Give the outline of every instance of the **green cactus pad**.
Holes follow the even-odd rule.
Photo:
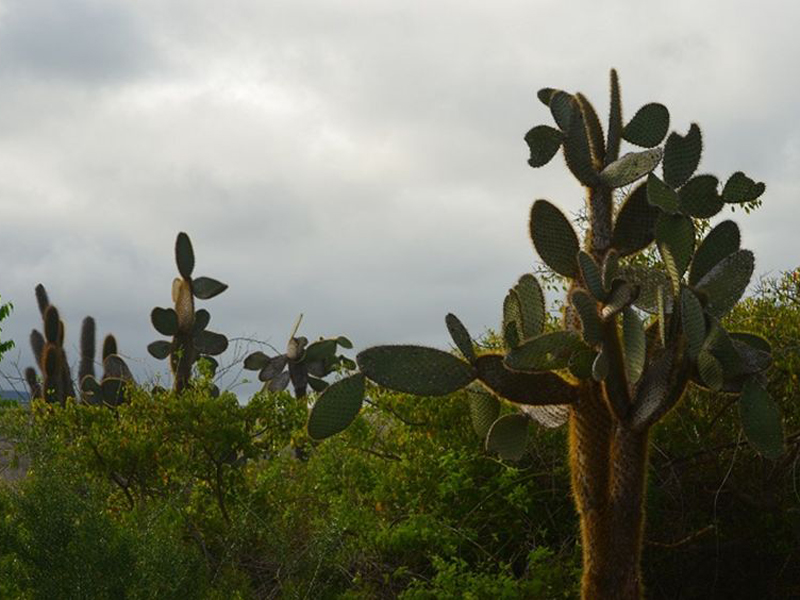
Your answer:
[[[659,147],[648,150],[626,154],[603,169],[599,177],[605,185],[612,188],[627,186],[654,170],[661,160],[663,152]]]
[[[682,136],[675,132],[671,133],[668,137],[664,148],[663,169],[664,180],[666,184],[675,189],[686,183],[696,170],[702,153],[702,136],[699,127],[693,122],[686,136]]]
[[[603,261],[602,270],[602,283],[604,290],[609,291],[611,290],[613,281],[619,272],[619,254],[615,249],[611,248],[606,254]]]
[[[546,106],[549,106],[552,97],[558,90],[553,88],[545,87],[537,91],[537,97],[540,101],[540,102]]]
[[[584,345],[571,353],[568,363],[568,368],[570,373],[576,378],[586,380],[592,378],[592,366],[597,354],[593,349]]]
[[[656,287],[657,309],[657,319],[659,336],[662,346],[667,346],[667,315],[671,312],[667,310],[668,302],[672,300],[666,287]]]
[[[643,374],[640,382],[636,389],[636,394],[634,400],[634,411],[630,422],[635,430],[652,423],[653,418],[662,407],[669,390],[671,383],[670,377],[673,364],[671,352],[660,351],[655,357]]]
[[[102,400],[102,389],[99,383],[93,375],[87,375],[80,381],[80,388],[85,401],[90,404],[99,404]]]
[[[620,96],[620,88],[616,71],[613,68],[610,72],[610,103],[608,133],[606,147],[606,154],[604,166],[607,166],[618,159],[623,130],[621,101]]]
[[[718,361],[722,369],[724,379],[731,379],[743,373],[745,365],[741,355],[734,344],[727,332],[716,319],[710,318],[709,323],[708,332],[701,351],[711,353]]]
[[[578,262],[581,275],[586,287],[593,297],[599,301],[604,301],[607,295],[606,290],[604,286],[600,268],[591,255],[581,250],[578,254]]]
[[[686,216],[662,214],[657,221],[655,229],[655,237],[657,245],[666,265],[674,285],[676,278],[679,282],[688,267],[694,252],[695,244],[695,230],[692,220]]]
[[[126,362],[119,355],[113,354],[105,358],[103,362],[104,372],[104,379],[108,377],[121,379],[125,381],[133,381],[133,376]]]
[[[500,402],[495,396],[480,389],[467,389],[469,401],[469,408],[472,425],[476,433],[481,439],[485,439],[486,436],[493,423],[497,420],[500,412]]]
[[[541,125],[531,129],[524,138],[530,149],[530,156],[528,163],[531,167],[536,168],[546,165],[555,155],[561,146],[563,139],[563,133],[559,130],[546,125]]]
[[[296,337],[292,336],[287,344],[287,348],[286,355],[289,360],[300,360],[302,357],[308,340],[305,336]]]
[[[505,415],[496,420],[489,430],[486,439],[486,451],[492,453],[497,453],[503,460],[516,461],[523,457],[527,447],[529,417],[519,413],[513,414]]]
[[[730,176],[723,189],[722,198],[726,203],[741,203],[754,201],[760,197],[765,191],[765,184],[761,182],[757,183],[742,172],[739,171]]]
[[[604,380],[608,376],[609,368],[609,362],[607,353],[602,349],[596,356],[592,366],[592,377],[595,381],[600,382]]]
[[[259,374],[259,379],[262,381],[269,381],[273,379],[283,372],[287,364],[288,360],[286,355],[278,355],[278,356],[271,358],[268,362],[261,370]]]
[[[700,376],[703,382],[711,389],[717,391],[721,390],[723,385],[724,373],[722,366],[715,356],[708,351],[702,350],[697,357],[697,365]]]
[[[217,355],[222,353],[228,348],[228,341],[225,335],[205,330],[198,333],[194,336],[194,344],[197,351],[202,354],[212,355]]]
[[[689,216],[706,219],[715,216],[725,204],[718,193],[718,179],[712,175],[699,175],[689,180],[678,192],[680,212]]]
[[[475,361],[476,357],[471,338],[467,330],[461,321],[454,315],[454,314],[450,313],[446,315],[445,321],[447,328],[454,343],[464,357],[471,363]]]
[[[588,187],[595,187],[601,184],[600,176],[595,168],[586,126],[584,119],[580,110],[575,110],[570,121],[569,129],[565,132],[565,138],[563,144],[563,154],[568,168],[580,183]]]
[[[643,182],[633,189],[628,195],[621,206],[615,220],[612,238],[612,247],[623,257],[636,253],[645,248],[653,241],[655,224],[660,212],[658,208],[650,205],[647,199],[647,184]]]
[[[310,413],[307,428],[310,437],[317,440],[321,440],[341,432],[349,426],[358,414],[362,406],[365,392],[365,377],[361,374],[355,374],[334,383],[327,387],[316,401]]]
[[[566,133],[569,129],[573,115],[577,112],[574,100],[571,95],[563,91],[557,90],[551,96],[548,105],[552,115],[557,125],[561,131]]]
[[[108,334],[105,338],[103,344],[101,356],[103,360],[109,356],[113,354],[118,354],[118,348],[117,343],[115,338],[112,334]]]
[[[475,379],[476,373],[472,366],[449,353],[431,348],[409,345],[388,345],[369,348],[359,353],[356,358],[360,370],[371,380],[380,385],[396,391],[425,396],[439,396],[448,394],[463,388]]]
[[[616,280],[607,300],[601,311],[600,315],[603,320],[608,320],[628,306],[636,301],[639,293],[639,287],[626,281],[620,280]]]
[[[732,309],[742,296],[751,278],[754,268],[754,257],[752,252],[748,250],[738,250],[721,261],[698,281],[696,288],[706,294],[708,301],[705,311],[718,318],[723,316]]]
[[[661,103],[649,103],[640,108],[624,128],[622,135],[625,140],[636,145],[647,148],[652,148],[659,145],[666,135],[669,127],[670,117],[668,109]]]
[[[537,200],[532,206],[529,226],[531,238],[539,256],[552,270],[566,277],[575,278],[578,274],[577,253],[580,248],[577,236],[569,221],[559,209],[546,200]]]
[[[321,393],[329,387],[329,383],[317,377],[316,377],[309,375],[308,380],[308,384],[314,392]]]
[[[43,335],[38,330],[34,329],[30,333],[30,342],[31,348],[35,358],[37,364],[42,365],[42,359],[43,349],[45,344],[45,340]]]
[[[150,343],[147,347],[148,353],[155,358],[159,360],[162,360],[169,356],[172,351],[172,343],[164,340],[160,340]]]
[[[346,349],[350,349],[354,348],[352,343],[347,337],[343,336],[338,336],[336,339],[338,345],[342,348]]]
[[[203,309],[198,309],[195,313],[194,323],[192,329],[192,333],[196,334],[205,329],[208,325],[210,321],[210,314],[207,310]]]
[[[58,344],[60,325],[60,318],[58,310],[55,306],[49,305],[46,309],[44,315],[44,334],[45,340],[49,343]]]
[[[549,372],[537,373],[528,373],[510,370],[503,364],[503,355],[493,354],[486,354],[478,357],[475,366],[480,382],[500,397],[515,403],[529,405],[566,404],[574,402],[577,397],[576,389],[554,373]]]
[[[707,273],[724,259],[740,249],[740,232],[738,226],[733,221],[727,220],[718,224],[705,236],[697,250],[692,261],[688,280],[691,285],[696,285]]]
[[[151,322],[156,330],[163,335],[168,336],[174,336],[178,330],[178,322],[177,313],[171,308],[163,309],[165,308],[155,307],[151,312]]]
[[[308,345],[303,360],[306,362],[321,361],[326,362],[334,358],[337,347],[337,340],[333,338],[327,339],[320,339]]]
[[[526,274],[521,276],[514,288],[518,300],[521,319],[521,329],[522,339],[526,339],[541,334],[544,328],[546,316],[544,298],[543,292],[536,278],[531,274]]]
[[[597,302],[584,290],[577,288],[572,290],[569,300],[576,310],[581,321],[583,338],[589,344],[594,346],[601,342],[603,331],[602,324],[597,311]]]
[[[728,334],[732,340],[741,342],[761,352],[772,355],[772,349],[770,343],[762,337],[751,333],[743,332],[732,332]]]
[[[518,371],[546,371],[566,368],[572,352],[584,345],[580,337],[575,331],[556,331],[543,334],[531,339],[509,352],[505,359],[505,365],[510,369]]]
[[[519,410],[539,424],[547,428],[556,428],[565,424],[569,418],[569,405],[521,405]]]
[[[508,291],[503,303],[503,318],[502,323],[504,343],[507,349],[516,348],[524,337],[522,330],[522,316],[519,296],[514,288]]]
[[[266,354],[260,351],[255,351],[246,357],[244,361],[244,369],[251,370],[261,370],[269,363],[270,359]]]
[[[669,276],[663,271],[654,267],[646,267],[638,265],[625,265],[620,268],[620,276],[631,283],[637,285],[639,289],[639,294],[634,303],[636,307],[655,315],[658,311],[657,293],[659,289],[667,289],[670,285]],[[671,303],[667,305],[667,312],[671,312]]]
[[[650,173],[648,176],[647,187],[647,197],[650,205],[656,206],[666,213],[673,214],[680,212],[679,195],[654,174]]]
[[[777,405],[767,391],[755,380],[750,379],[743,387],[739,400],[739,413],[745,435],[752,446],[761,454],[767,458],[774,460],[780,457],[784,451],[784,442],[780,412]]]
[[[577,92],[575,99],[582,114],[586,125],[589,144],[593,162],[597,169],[602,169],[603,162],[605,155],[605,147],[603,130],[597,114],[593,106],[583,94]]]
[[[623,311],[623,317],[622,321],[624,357],[626,375],[629,383],[633,385],[638,382],[644,369],[646,354],[646,336],[643,323],[634,309],[630,307],[626,307]]]
[[[266,384],[267,390],[271,392],[280,392],[285,390],[288,385],[290,381],[290,374],[288,371],[284,371],[273,378]]]
[[[42,317],[44,317],[47,308],[50,304],[48,295],[44,286],[41,283],[36,285],[35,290],[35,297],[37,301],[37,305],[39,310]]]
[[[198,277],[192,281],[192,290],[195,297],[199,299],[206,300],[214,297],[225,291],[228,287],[227,285],[214,279],[207,277]]]
[[[772,358],[771,354],[742,341],[734,336],[737,334],[729,334],[733,345],[739,355],[741,362],[741,374],[749,375],[759,373],[768,369],[772,364]]]
[[[181,231],[176,238],[175,253],[176,263],[180,274],[185,280],[190,280],[194,268],[195,260],[192,245],[188,235]]]
[[[102,396],[104,403],[112,407],[121,405],[124,401],[125,383],[122,379],[114,378],[104,378],[101,383]]]
[[[700,302],[696,295],[688,288],[682,288],[681,293],[681,315],[683,330],[687,338],[688,354],[692,360],[696,360],[701,349],[706,336],[706,325],[702,307]]]

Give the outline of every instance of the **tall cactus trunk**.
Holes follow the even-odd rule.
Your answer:
[[[598,384],[586,383],[581,385],[580,400],[570,411],[570,453],[573,494],[580,520],[583,557],[582,598],[589,600],[639,600],[642,596],[642,580],[640,566],[644,513],[643,507],[647,462],[648,432],[633,432],[613,419]]]

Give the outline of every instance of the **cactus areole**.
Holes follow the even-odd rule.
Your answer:
[[[727,204],[757,205],[766,187],[738,171],[723,183],[710,174],[696,174],[702,151],[701,131],[694,123],[685,135],[669,131],[669,111],[659,103],[645,104],[626,124],[623,119],[617,73],[610,71],[610,111],[605,133],[595,109],[583,95],[545,87],[537,95],[552,115],[556,127],[541,124],[527,133],[531,167],[543,167],[561,149],[568,169],[586,190],[588,226],[583,243],[562,211],[547,200],[535,200],[530,213],[530,233],[535,251],[547,266],[570,281],[562,331],[544,331],[545,307],[541,286],[531,274],[524,274],[504,299],[502,329],[505,353],[478,354],[466,329],[453,314],[445,322],[460,355],[420,346],[381,346],[363,350],[356,359],[361,372],[331,385],[321,396],[311,413],[310,424],[324,421],[326,427],[309,427],[312,437],[326,437],[344,429],[354,419],[364,394],[363,377],[390,389],[416,395],[443,395],[470,386],[470,411],[476,431],[485,438],[487,450],[513,461],[525,455],[530,422],[550,427],[568,424],[572,492],[580,523],[583,559],[582,598],[594,600],[641,598],[644,589],[640,565],[644,520],[644,503],[650,429],[679,402],[690,384],[737,396],[742,425],[750,444],[770,460],[783,453],[783,435],[778,408],[765,390],[764,373],[772,361],[768,342],[749,333],[726,331],[720,321],[741,298],[754,270],[753,253],[740,248],[740,231],[733,221],[723,221],[698,240],[698,220],[713,217]],[[500,414],[503,401],[518,406],[518,413]],[[620,155],[622,140],[639,148]],[[648,261],[631,260],[652,247]]]

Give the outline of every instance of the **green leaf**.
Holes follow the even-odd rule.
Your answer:
[[[691,219],[682,215],[674,215],[662,214],[657,221],[655,229],[655,238],[661,254],[670,272],[670,265],[673,265],[676,272],[672,278],[680,281],[692,258],[695,246],[695,229]],[[668,252],[670,259],[666,257]]]
[[[228,348],[228,341],[225,335],[205,330],[197,333],[194,337],[194,345],[197,351],[202,354],[215,355],[223,353]]]
[[[702,151],[702,136],[699,127],[693,123],[685,137],[673,132],[669,135],[664,148],[663,173],[665,183],[674,189],[684,184],[694,173],[699,163]]]
[[[181,231],[176,238],[175,252],[176,262],[179,272],[184,279],[190,280],[194,268],[195,260],[192,245],[188,235]]]
[[[761,454],[767,458],[774,460],[781,456],[784,451],[784,443],[781,418],[778,407],[767,391],[752,378],[745,384],[739,399],[739,412],[745,435],[752,446]]]
[[[658,208],[650,205],[647,199],[647,184],[643,182],[633,189],[626,198],[620,208],[615,221],[612,237],[612,247],[617,250],[622,257],[636,253],[645,248],[653,241],[655,224],[660,212]]]
[[[730,203],[741,203],[754,201],[760,197],[765,191],[765,184],[761,182],[757,183],[742,172],[738,171],[731,175],[724,187],[722,194],[723,202]]]
[[[321,440],[341,432],[349,426],[358,414],[363,403],[365,388],[365,376],[359,373],[337,381],[327,387],[317,399],[310,413],[307,428],[310,437],[317,440]]]
[[[632,385],[637,383],[641,376],[644,368],[646,353],[646,337],[643,323],[634,309],[630,307],[626,307],[623,311],[623,340],[625,367],[628,381]]]
[[[603,327],[597,309],[597,303],[586,291],[579,288],[574,288],[570,295],[570,302],[575,308],[581,321],[583,338],[589,345],[598,345],[602,340]]]
[[[530,219],[530,235],[537,252],[543,261],[554,271],[566,277],[575,278],[578,274],[577,254],[579,249],[579,243],[576,233],[567,219],[559,209],[546,200],[537,200],[532,207]]]
[[[721,261],[698,281],[696,288],[705,294],[708,300],[706,307],[708,313],[719,318],[723,316],[732,309],[742,296],[751,278],[754,268],[754,257],[752,252],[748,250],[740,250],[731,254]]]
[[[706,338],[706,327],[704,314],[700,301],[690,289],[686,288],[682,288],[681,293],[681,313],[683,329],[687,339],[689,356],[692,360],[696,360]]]
[[[566,404],[574,402],[577,396],[576,389],[554,373],[549,372],[537,373],[529,373],[510,370],[503,363],[503,356],[498,354],[486,354],[478,357],[475,366],[480,381],[489,389],[501,397],[514,403],[529,405]]]
[[[467,330],[460,320],[450,312],[445,319],[447,328],[456,346],[465,358],[471,363],[475,361],[476,357],[471,338]]]
[[[227,285],[214,279],[206,277],[200,277],[192,280],[192,289],[194,296],[199,299],[206,300],[214,297],[225,291],[228,287]]]
[[[631,143],[642,147],[651,148],[659,145],[666,135],[669,127],[670,117],[668,109],[661,103],[649,103],[640,108],[631,120],[625,127],[622,134],[624,139]]]
[[[689,285],[696,285],[707,273],[724,259],[740,249],[740,231],[735,222],[727,220],[718,224],[705,236],[697,250],[692,261],[689,276]]]
[[[604,184],[609,187],[616,188],[622,187],[630,184],[653,171],[661,160],[663,152],[660,148],[656,148],[649,150],[626,154],[606,167],[600,174],[600,178]]]
[[[437,396],[449,394],[466,386],[475,379],[476,373],[472,366],[449,353],[430,348],[410,345],[388,345],[369,348],[359,353],[356,358],[360,370],[370,379],[376,383],[392,390],[424,396]]]
[[[724,203],[717,190],[718,180],[714,175],[699,175],[689,180],[678,192],[680,212],[689,216],[706,219],[713,217],[722,209]]]
[[[151,343],[146,347],[150,355],[159,360],[165,359],[172,352],[172,343],[164,340],[159,340]]]
[[[679,197],[677,193],[654,174],[650,173],[648,177],[647,186],[647,197],[650,205],[656,206],[666,213],[671,214],[677,214],[680,210],[679,201]]]
[[[151,313],[151,322],[156,330],[163,335],[168,336],[174,336],[178,330],[178,321],[177,314],[174,309],[170,308],[165,309],[156,306]]]
[[[470,414],[473,427],[476,433],[481,439],[485,439],[491,426],[498,418],[500,411],[500,402],[495,396],[483,390],[478,390],[468,389],[469,405]]]
[[[544,295],[540,286],[536,278],[531,274],[526,274],[521,276],[514,288],[518,298],[521,321],[522,338],[525,339],[538,335],[543,331],[546,317],[544,299]]]
[[[573,331],[555,331],[546,333],[526,341],[522,345],[510,351],[505,359],[506,366],[512,370],[525,371],[546,371],[567,368],[570,354],[583,345],[578,334]]]
[[[531,129],[525,136],[525,140],[529,147],[530,151],[530,156],[528,163],[531,167],[536,168],[543,166],[549,162],[557,152],[561,146],[563,138],[563,133],[557,129],[545,125],[541,125]]]
[[[498,453],[503,460],[518,461],[524,455],[527,445],[529,419],[524,414],[514,413],[498,418],[491,427],[486,438],[486,452]]]
[[[606,299],[607,294],[603,284],[603,279],[600,268],[591,255],[581,250],[578,254],[578,261],[581,275],[587,289],[595,299],[602,302]]]

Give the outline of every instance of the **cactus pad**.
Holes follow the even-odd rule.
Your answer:
[[[619,254],[615,249],[611,248],[607,253],[603,261],[602,270],[602,283],[604,290],[611,290],[614,278],[619,274]]]
[[[576,234],[569,221],[559,209],[546,200],[537,200],[532,206],[529,226],[531,238],[538,254],[545,263],[554,271],[566,277],[575,278],[578,274],[577,254],[579,249],[579,242]]]
[[[194,268],[195,260],[192,245],[188,235],[181,231],[176,238],[175,252],[176,262],[180,275],[185,279],[190,280]]]
[[[481,389],[468,389],[469,408],[472,425],[476,433],[481,439],[485,439],[486,436],[493,423],[497,420],[500,412],[500,402],[495,396]]]
[[[620,312],[626,307],[635,302],[639,294],[639,287],[626,281],[621,280],[617,280],[614,285],[607,302],[603,307],[600,314],[603,320],[608,320]]]
[[[706,336],[706,325],[702,307],[700,302],[694,293],[688,288],[681,289],[681,316],[683,329],[687,339],[688,354],[692,360],[696,360],[701,349]]]
[[[228,348],[228,341],[225,335],[205,330],[198,333],[194,336],[194,344],[196,349],[200,354],[215,355],[223,353]]]
[[[196,298],[206,300],[214,297],[225,291],[228,287],[227,285],[214,279],[207,277],[199,277],[192,280],[192,289],[193,293]]]
[[[602,170],[603,162],[605,155],[605,147],[603,130],[597,114],[593,106],[583,94],[577,92],[575,99],[584,119],[593,163],[597,170]]]
[[[509,352],[505,359],[506,366],[510,369],[520,371],[546,371],[567,368],[571,353],[583,345],[578,334],[573,331],[556,331],[543,334],[531,339]]]
[[[777,405],[766,390],[756,381],[751,379],[744,385],[739,400],[739,409],[740,417],[746,437],[752,446],[761,454],[767,458],[774,460],[781,456],[784,450],[784,444],[780,412]]]
[[[628,381],[631,385],[637,384],[643,372],[646,356],[646,336],[643,323],[634,309],[630,307],[626,307],[623,311],[623,336],[624,360],[626,373]]]
[[[648,177],[647,186],[647,196],[649,204],[656,206],[666,213],[673,214],[680,212],[679,196],[672,188],[668,186],[654,174],[650,173]]]
[[[486,437],[486,448],[487,452],[497,453],[503,460],[518,461],[524,454],[527,446],[529,418],[523,414],[515,413],[502,416],[494,422]]]
[[[616,70],[612,69],[610,72],[610,97],[609,120],[604,166],[608,166],[618,158],[623,131],[620,91],[618,76]]]
[[[55,306],[50,305],[46,308],[44,316],[44,334],[45,340],[49,343],[58,344],[58,340],[60,336],[60,318],[58,310]]]
[[[543,166],[549,162],[557,152],[561,146],[563,138],[563,133],[559,130],[546,125],[540,125],[530,130],[525,136],[525,140],[529,147],[530,151],[530,157],[527,163],[532,167],[537,168]]]
[[[666,135],[669,127],[670,117],[668,109],[661,103],[649,103],[640,108],[624,128],[622,135],[625,140],[636,145],[647,148],[652,148],[659,145]]]
[[[521,319],[522,339],[530,338],[542,333],[546,319],[544,295],[540,286],[536,278],[531,274],[526,274],[521,276],[514,288],[516,294],[519,302],[519,308]]]
[[[585,186],[594,187],[601,183],[600,177],[595,168],[585,122],[580,110],[574,110],[563,144],[563,152],[566,163],[569,169],[578,181]]]
[[[603,301],[607,295],[606,290],[604,286],[600,268],[591,255],[581,250],[578,254],[578,263],[583,281],[587,289],[596,300]]]
[[[450,313],[445,318],[447,328],[456,346],[464,357],[471,363],[475,361],[476,357],[471,338],[466,328],[458,318],[454,314]]]
[[[727,220],[718,224],[705,236],[697,250],[692,261],[688,280],[691,285],[696,285],[707,273],[724,259],[740,249],[740,234],[738,226],[733,221]]]
[[[606,167],[600,174],[600,178],[605,185],[612,188],[627,186],[654,170],[661,160],[663,152],[659,147],[649,150],[626,154]]]
[[[716,317],[723,317],[737,303],[743,294],[751,278],[754,268],[754,257],[752,252],[748,250],[738,250],[721,261],[697,282],[697,288],[706,294],[708,301],[706,308],[707,312]]]
[[[595,381],[600,382],[604,380],[608,375],[610,366],[607,353],[602,349],[596,356],[592,366],[592,377]]]
[[[712,175],[699,175],[689,180],[678,192],[680,212],[689,216],[706,219],[715,216],[722,208],[724,203],[718,192],[718,179]]]
[[[553,88],[545,87],[537,91],[537,97],[540,101],[540,102],[546,106],[549,106],[552,97],[558,90]]]
[[[573,114],[577,113],[575,103],[571,95],[563,91],[557,90],[551,96],[548,103],[553,118],[560,130],[565,133],[569,130],[572,120]]]
[[[663,214],[658,219],[655,229],[655,236],[658,247],[673,281],[680,280],[688,267],[694,252],[695,244],[695,229],[691,219],[682,215],[673,215]]]
[[[503,316],[502,325],[504,342],[506,349],[516,348],[520,343],[523,338],[522,325],[522,315],[519,297],[515,289],[511,288],[508,292],[503,303]]]
[[[380,385],[396,391],[425,396],[437,396],[449,394],[466,386],[476,378],[476,372],[469,364],[446,352],[431,348],[409,345],[388,345],[369,348],[359,353],[356,360],[361,371],[371,380]]]
[[[575,308],[581,321],[583,338],[589,344],[594,346],[600,343],[602,339],[602,324],[597,311],[597,302],[584,290],[577,288],[572,290],[570,297],[570,302]]]
[[[159,340],[151,343],[146,347],[151,356],[159,360],[166,359],[172,351],[172,343],[164,340]]]
[[[754,201],[760,197],[765,191],[765,184],[761,182],[757,183],[742,172],[739,171],[730,176],[723,189],[722,198],[726,203],[741,203]]]
[[[156,306],[151,313],[151,322],[156,330],[163,335],[168,336],[174,336],[178,330],[178,319],[177,314],[174,309],[170,308],[165,309]]]
[[[623,257],[633,254],[647,247],[654,240],[654,227],[660,213],[658,208],[650,205],[647,198],[647,183],[642,183],[633,189],[628,195],[621,206],[615,220],[612,238],[612,246]]]
[[[686,183],[696,170],[702,153],[702,136],[699,127],[693,122],[686,136],[682,136],[675,132],[671,133],[668,137],[664,149],[663,168],[664,182],[674,189]]]
[[[487,354],[479,357],[475,365],[479,380],[490,390],[499,396],[514,403],[532,405],[561,404],[570,404],[576,400],[576,389],[554,373],[550,372],[536,373],[528,373],[510,370],[503,363],[503,356],[494,354]]]
[[[309,435],[314,439],[320,440],[331,436],[344,430],[357,416],[363,403],[365,388],[365,377],[361,374],[355,374],[340,380],[328,386],[316,401],[310,413],[307,427]]]

